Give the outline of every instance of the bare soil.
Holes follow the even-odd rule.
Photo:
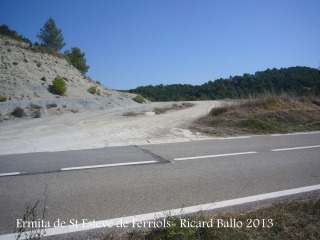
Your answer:
[[[132,117],[123,116],[128,112],[151,112],[156,108],[167,108],[171,107],[175,104],[182,105],[182,103],[173,102],[165,103],[150,103],[125,107],[121,107],[90,112],[81,112],[73,114],[66,114],[58,116],[50,116],[45,118],[27,119],[15,119],[11,121],[3,121],[0,125],[0,154],[8,154],[34,152],[55,151],[98,148],[112,146],[116,146],[159,143],[189,141],[199,139],[204,139],[209,138],[202,134],[190,131],[189,127],[192,122],[201,117],[208,114],[211,109],[222,105],[222,101],[200,101],[198,102],[191,102],[195,105],[188,108],[172,111],[157,115],[139,115]]]

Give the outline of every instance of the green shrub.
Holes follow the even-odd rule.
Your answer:
[[[137,95],[133,98],[131,99],[139,103],[143,103],[145,100],[142,96],[138,94],[139,95]]]
[[[88,90],[89,93],[93,94],[97,93],[96,92],[97,87],[93,86],[91,86]]]
[[[50,85],[50,90],[54,93],[59,95],[63,95],[66,92],[67,88],[66,84],[62,77],[58,76],[52,81],[52,85]]]
[[[3,96],[0,95],[0,102],[5,102],[7,99],[7,97]]]
[[[101,82],[100,81],[96,81],[96,84],[101,85]]]
[[[37,67],[41,67],[42,65],[41,61],[40,63],[39,61],[37,64]]]
[[[64,53],[65,56],[70,63],[82,73],[84,74],[88,71],[89,67],[86,63],[85,54],[84,52],[81,52],[80,48],[74,47],[70,49],[72,50],[66,50]]]
[[[26,115],[23,108],[19,107],[17,107],[13,110],[12,114],[13,116],[21,118],[24,116],[26,116]]]

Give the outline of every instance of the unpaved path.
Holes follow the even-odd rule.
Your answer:
[[[131,117],[126,117],[122,115],[129,111],[140,112],[152,111],[153,107],[164,107],[172,105],[172,103],[152,103],[135,106],[105,110],[91,113],[81,113],[37,119],[19,120],[7,122],[0,124],[0,154],[6,154],[36,152],[55,151],[98,148],[112,146],[134,145],[143,144],[177,142],[194,140],[206,138],[206,136],[196,133],[192,133],[188,128],[191,122],[197,118],[206,114],[214,107],[220,106],[223,101],[197,101],[193,107],[181,110],[173,111],[158,115],[150,116],[142,115]]]

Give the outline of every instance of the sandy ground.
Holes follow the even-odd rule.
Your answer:
[[[146,112],[151,111],[155,107],[163,107],[172,105],[172,103],[152,103],[124,108],[117,108],[88,113],[80,113],[36,119],[19,119],[12,121],[7,121],[0,124],[0,155],[20,153],[72,150],[81,149],[88,149],[115,146],[161,143],[189,141],[208,138],[200,133],[194,133],[189,130],[189,125],[197,118],[206,114],[214,107],[220,106],[223,101],[200,101],[193,102],[195,106],[186,109],[175,111],[171,111],[164,114],[151,116],[143,115],[128,117],[122,115],[127,112]]]

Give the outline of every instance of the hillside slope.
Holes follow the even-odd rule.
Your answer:
[[[275,94],[286,93],[298,96],[320,95],[320,70],[308,67],[298,67],[293,67],[277,69],[276,68],[259,71],[254,74],[245,74],[242,76],[231,76],[228,78],[222,78],[199,85],[195,86],[188,84],[173,84],[169,85],[145,86],[140,87],[130,90],[128,92],[140,94],[152,101],[178,101],[209,100],[224,99],[228,98],[232,99],[247,98],[254,95],[259,95],[268,92],[277,93]]]
[[[87,77],[82,74],[74,67],[63,58],[36,51],[36,48],[30,47],[28,43],[19,41],[0,35],[0,50],[1,54],[0,61],[0,96],[4,97],[8,100],[0,103],[0,111],[2,115],[10,113],[16,106],[27,108],[31,104],[36,104],[42,108],[43,115],[47,115],[51,112],[46,110],[47,104],[56,104],[61,107],[60,114],[64,108],[74,111],[103,109],[118,106],[124,106],[137,104],[131,99],[136,94],[121,93],[107,89],[93,82]],[[54,79],[58,75],[63,77],[67,85],[67,92],[62,96],[56,95],[49,91],[49,87]],[[94,95],[88,92],[88,89],[93,86],[100,93]]]

